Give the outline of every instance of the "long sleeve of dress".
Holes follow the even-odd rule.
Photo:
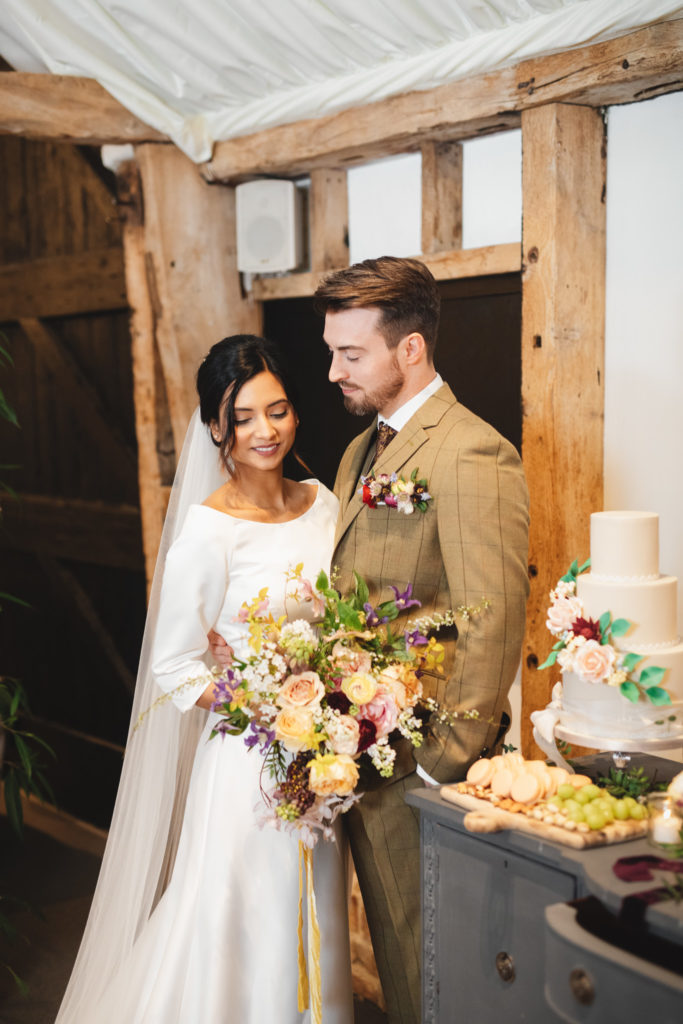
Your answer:
[[[196,684],[185,686],[171,697],[174,703],[182,712],[192,707],[212,679],[204,657],[208,649],[208,632],[216,622],[224,601],[227,587],[227,563],[225,543],[221,533],[225,525],[212,519],[220,513],[193,505],[181,533],[168,552],[161,593],[158,623],[152,661],[154,677],[161,689],[168,693],[196,678]]]

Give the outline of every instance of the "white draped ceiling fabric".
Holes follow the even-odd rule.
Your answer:
[[[526,58],[599,41],[656,21],[683,15],[683,4],[668,0],[2,0],[0,7],[0,53],[15,70],[92,77],[137,117],[167,135],[196,162],[210,159],[214,142],[273,126],[330,113],[408,91],[430,88],[464,76],[493,70]]]

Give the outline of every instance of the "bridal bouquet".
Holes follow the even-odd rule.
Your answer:
[[[213,710],[222,715],[211,736],[243,735],[248,748],[257,748],[275,784],[264,796],[277,828],[297,830],[300,839],[312,847],[320,833],[331,838],[331,822],[358,800],[359,758],[364,754],[382,777],[392,776],[396,754],[390,738],[398,733],[417,747],[423,742],[422,721],[417,715],[418,705],[450,725],[457,717],[478,719],[478,712],[445,712],[421,693],[420,670],[441,671],[444,649],[429,632],[454,623],[453,612],[410,621],[400,630],[391,625],[404,610],[420,607],[409,584],[403,592],[393,586],[394,597],[373,608],[365,581],[356,573],[353,593],[343,597],[334,589],[326,573],[320,572],[315,584],[302,578],[301,564],[288,575],[288,595],[311,604],[315,625],[306,619],[272,618],[266,588],[240,610],[240,620],[248,625],[251,655],[235,661],[216,678]],[[458,609],[465,618],[489,605],[485,598],[479,607]]]

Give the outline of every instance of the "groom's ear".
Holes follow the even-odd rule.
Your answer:
[[[416,365],[424,361],[427,356],[427,348],[425,340],[422,334],[418,332],[413,332],[404,338],[401,343],[404,347],[404,356],[405,360],[408,365]]]

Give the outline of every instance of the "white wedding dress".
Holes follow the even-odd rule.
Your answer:
[[[210,714],[197,748],[176,859],[170,883],[96,1010],[92,1024],[307,1024],[311,1013],[297,1011],[297,931],[299,886],[297,836],[257,823],[262,804],[259,751],[248,751],[242,737],[208,738],[218,715]],[[153,657],[154,675],[167,693],[189,678],[200,677],[196,685],[171,698],[182,712],[189,712],[207,683],[207,631],[213,626],[239,654],[246,650],[245,626],[236,619],[240,608],[267,586],[274,616],[309,617],[308,606],[286,598],[286,571],[303,562],[303,576],[314,581],[320,569],[330,567],[338,500],[320,483],[313,505],[294,521],[276,524],[245,521],[203,505],[190,505],[183,528],[167,555]],[[351,1024],[353,1017],[348,938],[345,851],[341,837],[338,844],[319,840],[314,852],[314,883],[320,927],[324,1024]]]

